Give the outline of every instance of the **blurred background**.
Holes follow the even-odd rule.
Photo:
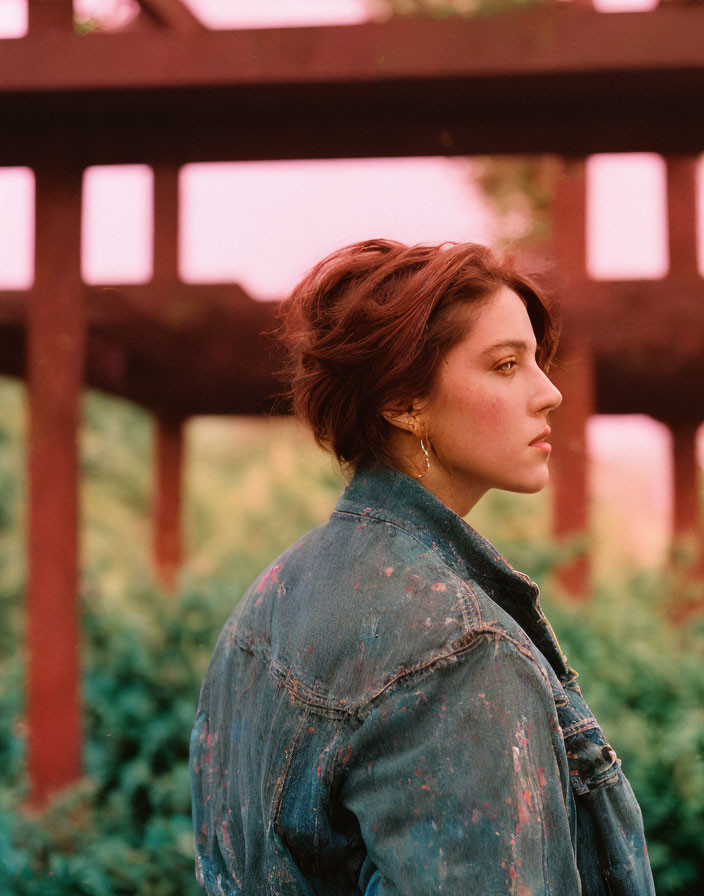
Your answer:
[[[524,0],[30,0],[0,0],[0,813],[0,892],[25,896],[172,896],[195,893],[187,754],[198,689],[220,628],[253,577],[301,534],[326,520],[346,479],[297,422],[274,410],[276,347],[260,334],[274,327],[276,305],[316,261],[343,244],[376,236],[412,242],[475,241],[489,244],[541,279],[557,304],[565,338],[555,377],[565,396],[555,424],[552,484],[540,495],[488,494],[467,520],[541,586],[543,604],[588,699],[640,799],[658,894],[691,894],[704,882],[704,581],[701,468],[704,464],[704,136],[691,104],[704,93],[704,54],[682,39],[704,28],[701,5],[643,0],[537,3]]]

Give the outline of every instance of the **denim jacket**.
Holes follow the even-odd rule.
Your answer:
[[[511,568],[492,546],[418,482],[386,466],[358,471],[327,523],[303,536],[256,579],[222,631],[202,687],[191,742],[191,774],[197,878],[208,894],[305,894],[385,896],[389,894],[457,894],[533,896],[638,896],[654,893],[639,807],[615,753],[606,741],[541,610],[537,585]]]

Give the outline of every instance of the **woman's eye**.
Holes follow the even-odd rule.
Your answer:
[[[513,360],[508,360],[500,364],[497,369],[498,370],[503,373],[509,373],[515,367],[517,362]]]

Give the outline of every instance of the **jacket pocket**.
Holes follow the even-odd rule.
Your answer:
[[[556,706],[569,766],[571,783],[576,794],[584,795],[600,787],[617,783],[621,763],[615,752],[606,740],[597,722],[586,703],[576,682],[572,679],[564,685],[562,692],[556,696]]]

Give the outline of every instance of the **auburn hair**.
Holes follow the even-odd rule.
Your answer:
[[[545,298],[534,282],[497,261],[487,247],[478,244],[450,242],[409,246],[389,239],[374,239],[348,245],[328,255],[311,269],[281,305],[278,333],[287,357],[280,373],[289,386],[286,393],[298,418],[309,424],[318,444],[332,451],[341,463],[355,469],[377,461],[394,466],[389,444],[393,426],[381,415],[381,409],[410,409],[414,400],[428,397],[432,392],[440,362],[446,352],[469,332],[475,312],[506,285],[524,300],[537,342],[537,362],[547,372],[556,348],[557,332]]]

